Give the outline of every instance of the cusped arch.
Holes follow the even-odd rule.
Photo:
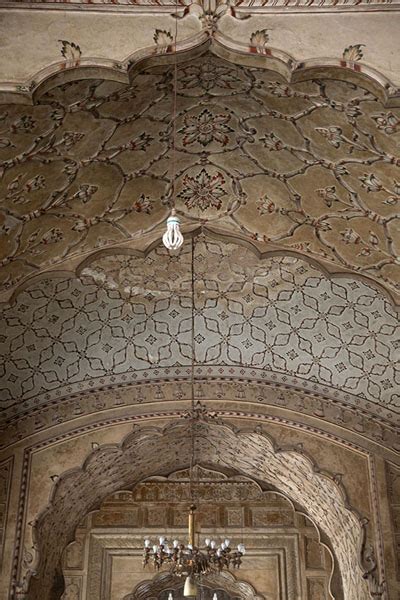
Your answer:
[[[358,84],[375,94],[388,107],[400,107],[400,98],[396,86],[384,75],[376,69],[364,63],[345,61],[340,57],[315,57],[300,62],[285,50],[269,47],[267,53],[255,51],[252,46],[232,39],[217,31],[211,37],[208,30],[204,29],[179,42],[176,47],[176,54],[179,62],[200,56],[209,49],[215,55],[234,64],[257,67],[271,70],[283,76],[289,84],[309,80],[318,77],[331,78]],[[173,45],[166,52],[164,47],[153,45],[136,50],[120,61],[102,57],[81,57],[77,62],[63,61],[53,62],[37,72],[27,81],[16,84],[0,84],[0,103],[35,104],[43,94],[54,87],[82,79],[101,79],[129,84],[139,69],[171,62],[171,56],[175,54]]]
[[[214,589],[222,589],[228,594],[232,596],[238,596],[243,600],[265,600],[264,596],[257,593],[254,587],[247,582],[236,578],[232,573],[223,571],[219,573],[212,573],[206,576],[202,580],[202,585]],[[132,592],[126,595],[122,600],[157,600],[157,594],[167,589],[179,589],[183,584],[182,579],[168,572],[158,573],[152,580],[146,580],[139,583]]]
[[[250,250],[260,262],[276,257],[290,257],[303,261],[320,272],[325,279],[354,279],[362,282],[376,290],[379,294],[384,296],[393,306],[400,313],[400,304],[390,290],[380,283],[367,275],[347,269],[337,269],[334,264],[323,261],[299,251],[285,248],[277,248],[265,249],[265,244],[260,244],[239,233],[231,231],[222,227],[214,228],[206,224],[197,224],[193,225],[182,225],[181,230],[187,240],[202,234],[207,238],[211,240],[219,241],[225,244],[234,244]],[[80,277],[84,274],[84,270],[97,261],[104,257],[121,255],[134,256],[145,259],[153,250],[162,245],[162,238],[157,236],[143,248],[138,249],[120,245],[95,251],[78,263],[74,271],[60,271],[60,276],[66,275]],[[36,275],[20,284],[13,293],[10,299],[10,304],[15,301],[19,293],[25,289],[35,280],[39,280],[49,274],[43,273]],[[57,270],[53,276],[57,276]]]
[[[244,99],[249,94],[256,103],[260,84],[263,88],[266,95],[261,113],[257,114],[260,106],[256,104],[257,112],[251,111],[249,115],[241,109],[241,100],[238,104],[231,98],[233,103],[225,117],[231,124],[228,128],[229,134],[220,149],[210,146],[207,161],[203,166],[208,179],[216,168],[211,157],[217,152],[233,152],[241,157],[241,143],[245,144],[244,148],[247,167],[241,167],[237,173],[231,162],[232,154],[226,154],[226,158],[231,157],[224,167],[218,165],[218,179],[222,186],[217,192],[216,200],[199,201],[195,193],[192,200],[180,191],[178,195],[177,210],[189,227],[205,224],[217,233],[220,226],[220,234],[228,238],[231,235],[242,241],[256,242],[261,251],[306,255],[311,262],[316,259],[330,272],[350,272],[356,276],[367,275],[366,281],[376,280],[383,289],[387,289],[393,300],[398,297],[395,279],[399,260],[395,252],[395,243],[382,244],[395,228],[396,217],[393,207],[388,214],[382,212],[378,201],[371,210],[363,211],[355,204],[350,223],[338,202],[344,201],[349,191],[342,180],[338,181],[337,189],[332,185],[339,169],[342,175],[348,173],[347,165],[354,176],[353,194],[368,194],[372,189],[368,177],[373,176],[372,181],[382,181],[386,176],[383,166],[390,163],[393,158],[388,150],[382,150],[380,155],[382,159],[376,163],[379,169],[370,174],[368,173],[373,157],[363,159],[360,164],[365,165],[366,174],[360,176],[353,163],[350,168],[348,155],[352,152],[351,142],[344,135],[344,126],[349,126],[356,136],[354,119],[362,114],[368,118],[368,130],[372,136],[377,132],[388,137],[392,132],[384,130],[381,119],[398,119],[396,115],[390,117],[390,113],[374,113],[369,104],[363,113],[359,106],[365,95],[365,88],[357,88],[353,82],[364,76],[362,71],[350,70],[352,76],[344,87],[354,89],[354,95],[349,106],[343,89],[339,94],[341,105],[346,106],[351,115],[343,118],[344,108],[333,115],[331,111],[328,121],[338,123],[327,128],[318,127],[320,110],[324,104],[325,86],[324,82],[310,84],[316,99],[311,102],[307,99],[307,110],[291,114],[291,119],[281,118],[285,110],[286,95],[305,93],[285,85],[282,77],[295,81],[296,77],[289,77],[286,71],[278,81],[274,81],[274,76],[266,70],[272,68],[275,72],[279,72],[278,65],[286,64],[284,58],[271,49],[271,56],[258,52],[249,52],[245,45],[239,55],[221,54],[217,49],[219,43],[216,38],[211,42],[199,42],[199,47],[181,52],[180,59],[185,61],[181,76],[182,92],[187,88],[191,96],[190,69],[195,68],[196,73],[201,74],[204,66],[209,63],[214,73],[221,73],[220,69],[229,71],[229,77],[235,78],[234,95]],[[56,123],[54,113],[50,111],[50,105],[58,95],[62,105],[71,101],[71,88],[59,89],[52,98],[43,96],[36,107],[31,110],[31,117],[27,122],[27,126],[37,128],[34,135],[47,129],[47,119],[53,120],[51,128],[58,131],[60,148],[60,161],[52,166],[65,185],[63,197],[49,205],[41,199],[44,192],[39,192],[49,176],[50,168],[39,153],[38,159],[43,168],[41,177],[38,181],[37,195],[33,199],[42,207],[22,220],[16,211],[7,208],[2,218],[6,220],[11,245],[14,249],[11,257],[5,261],[2,271],[2,286],[1,295],[4,300],[10,297],[15,287],[37,274],[65,268],[71,269],[89,253],[95,252],[99,247],[115,248],[117,244],[145,247],[159,241],[168,215],[168,204],[172,202],[170,174],[163,180],[152,167],[161,163],[158,154],[158,145],[155,141],[159,135],[163,149],[163,160],[169,156],[172,150],[166,122],[149,125],[147,119],[151,121],[152,99],[145,90],[149,87],[138,82],[134,83],[126,90],[115,92],[110,96],[101,92],[105,80],[97,80],[102,74],[100,67],[97,72],[95,66],[91,67],[82,60],[79,65],[73,66],[65,65],[62,70],[58,64],[57,77],[63,76],[66,81],[72,81],[74,72],[80,73],[81,85],[78,86],[80,100],[78,104],[73,103],[68,110],[60,109]],[[129,141],[130,151],[126,154],[125,136],[132,136],[119,125],[114,129],[113,138],[119,149],[116,155],[110,146],[107,150],[107,161],[101,145],[105,143],[103,124],[106,129],[112,126],[112,118],[107,116],[110,108],[106,106],[111,100],[116,114],[128,108],[130,113],[134,108],[134,103],[124,107],[125,100],[123,94],[136,94],[134,86],[138,83],[138,92],[146,106],[144,113],[135,119],[141,132],[138,137]],[[305,119],[309,128],[316,137],[315,148],[311,151],[312,160],[303,158],[291,166],[291,158],[283,173],[278,164],[281,160],[280,156],[275,156],[277,163],[273,168],[268,167],[267,153],[286,151],[284,147],[296,153],[291,136],[297,135],[292,122],[287,133],[285,124],[292,119]],[[185,187],[184,181],[196,181],[200,175],[196,157],[199,152],[198,146],[186,149],[186,145],[199,142],[194,140],[187,143],[185,126],[178,131],[180,151],[185,152],[189,160],[177,177],[180,187]],[[150,85],[150,79],[157,88],[158,101],[170,103],[168,98],[171,92],[168,70],[163,68],[158,71],[140,73]],[[124,83],[129,84],[129,76],[139,67],[150,66],[158,61],[165,65],[173,60],[173,54],[168,52],[164,55],[152,54],[129,67],[123,78],[118,71],[111,79]],[[25,221],[34,218],[38,228],[43,227],[43,234],[37,241],[39,248],[29,246],[28,253],[32,260],[25,256],[19,230],[27,231]],[[111,212],[106,218],[105,214],[88,218],[88,206],[91,211],[97,202],[103,207],[103,198],[116,194],[119,184],[122,190],[118,194],[121,199],[121,206]],[[7,151],[5,184],[11,185],[13,177],[21,177],[19,160],[15,163],[14,151]],[[73,201],[78,212],[68,213],[68,227],[60,223],[60,227],[50,227],[50,218],[54,211],[59,215],[64,215],[64,204]],[[185,124],[188,109],[194,117],[198,111],[197,106],[200,96],[194,95],[184,110],[179,110],[176,116],[177,122]],[[241,66],[234,68],[229,64],[211,55],[191,65],[188,59],[198,55],[210,48],[214,54]],[[78,130],[73,132],[68,130],[68,115],[71,111],[81,113],[83,124],[73,126]],[[82,149],[90,146],[93,156],[82,163],[79,159]],[[288,64],[296,67],[296,76],[299,81],[308,77],[298,76],[303,67],[292,59],[287,58]],[[254,161],[253,153],[258,152],[261,147],[264,158],[262,164],[250,166]],[[268,133],[263,123],[266,117],[273,118],[275,132]],[[281,111],[270,111],[268,97],[275,96]],[[94,112],[88,94],[88,87],[98,99],[99,104]],[[373,235],[369,243],[362,230],[372,226]],[[303,198],[300,213],[292,203],[294,193],[299,202]],[[351,244],[366,244],[365,248],[360,246],[361,252],[353,253]],[[269,197],[265,193],[271,185],[273,189],[274,202],[269,202]],[[85,77],[93,77],[96,73],[97,81],[89,86],[85,82]],[[309,144],[303,134],[295,141],[302,146]],[[347,80],[339,75],[341,67],[336,66],[332,77]],[[55,78],[47,81],[47,89],[61,82]],[[128,197],[137,198],[127,209],[124,203]],[[313,65],[311,77],[316,77],[318,73],[314,70],[326,68]],[[149,154],[136,154],[130,155],[131,150],[138,153],[145,149],[149,148]],[[325,186],[317,190],[313,182],[318,173],[318,185]],[[118,156],[124,153],[124,166],[119,165]],[[329,110],[336,110],[337,100],[331,102]],[[218,102],[209,107],[213,115],[217,109]],[[39,115],[43,105],[47,105],[46,115]],[[141,176],[131,178],[129,174],[132,169]],[[257,66],[259,76],[255,76],[251,68],[246,68]],[[104,174],[104,181],[98,186],[100,172]],[[305,201],[311,194],[318,206],[314,207],[314,200]],[[341,151],[331,155],[331,147]],[[365,146],[367,152],[374,154],[374,150]],[[141,194],[146,187],[147,192],[141,201]],[[26,118],[19,109],[20,120]],[[110,81],[109,71],[103,76]],[[65,144],[72,145],[70,154]],[[119,221],[125,218],[122,230]],[[30,176],[30,170],[27,166],[26,177]],[[103,125],[99,125],[100,115],[102,115]],[[328,97],[335,96],[333,88]],[[383,254],[381,258],[376,254],[379,250]],[[116,89],[108,84],[104,88]],[[201,84],[201,97],[205,92]],[[328,195],[332,193],[335,188],[333,199]],[[277,60],[276,69],[274,64],[271,60]],[[323,78],[325,71],[318,74]],[[381,103],[378,110],[384,110]],[[312,209],[306,203],[311,201]],[[240,184],[237,176],[240,171]],[[310,152],[304,148],[301,152]],[[293,185],[287,182],[293,179]],[[147,203],[144,209],[143,200]],[[88,205],[84,208],[81,202]],[[276,221],[273,228],[270,224]],[[362,219],[360,226],[358,218]],[[11,115],[7,120],[11,122]],[[18,127],[22,127],[22,120]],[[315,110],[319,111],[313,116]],[[350,227],[351,223],[356,229]],[[106,212],[111,209],[111,204]],[[97,232],[92,236],[91,232]]]
[[[362,563],[365,523],[348,504],[345,493],[339,481],[326,473],[320,472],[309,458],[297,450],[277,448],[272,440],[260,430],[238,432],[225,424],[199,421],[195,425],[195,451],[204,466],[248,476],[276,488],[297,503],[307,506],[309,516],[329,539],[336,556],[341,575],[345,600],[366,600],[370,597]],[[104,498],[116,491],[132,486],[150,476],[168,474],[175,470],[188,468],[192,442],[187,423],[176,422],[163,429],[149,428],[138,428],[119,445],[102,446],[91,453],[82,466],[63,474],[54,486],[49,505],[39,516],[33,528],[37,557],[35,570],[28,578],[28,600],[55,600],[51,590],[61,577],[61,556],[64,548],[73,538],[76,527],[87,513],[96,509]]]
[[[277,248],[265,249],[265,244],[259,244],[253,240],[249,240],[246,236],[221,227],[215,228],[206,224],[198,223],[182,225],[181,230],[187,240],[202,234],[211,240],[215,240],[227,244],[234,244],[250,250],[261,262],[274,257],[290,257],[303,261],[320,272],[327,279],[352,279],[360,281],[371,287],[387,299],[396,311],[400,313],[400,305],[397,297],[393,295],[390,289],[371,277],[360,272],[355,272],[349,269],[337,269],[334,264],[320,260],[300,251],[284,248]],[[81,277],[85,269],[89,268],[95,262],[104,257],[121,255],[134,256],[145,259],[153,250],[162,245],[162,236],[164,229],[156,229],[155,236],[145,240],[147,244],[140,243],[140,247],[135,248],[130,239],[127,245],[115,245],[88,253],[83,258],[79,257],[78,261],[64,260],[69,267],[64,270],[59,268],[62,263],[55,270],[51,268],[30,276],[18,283],[8,299],[0,303],[0,307],[14,306],[20,294],[42,280],[50,277],[56,279],[72,279]],[[71,262],[75,262],[75,266],[71,266]]]

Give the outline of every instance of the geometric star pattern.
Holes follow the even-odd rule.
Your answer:
[[[353,394],[396,413],[400,412],[399,375],[400,329],[396,313],[386,298],[364,282],[345,278],[329,279],[304,261],[291,257],[276,257],[260,260],[249,248],[199,235],[194,244],[195,294],[195,358],[197,364],[241,366],[293,375]],[[93,387],[99,386],[103,376],[147,370],[146,368],[183,366],[191,364],[191,242],[187,240],[178,256],[170,256],[164,247],[158,246],[145,257],[126,253],[100,256],[84,269],[79,279],[50,277],[38,281],[20,293],[14,305],[3,310],[1,321],[0,350],[2,356],[0,392],[2,409],[14,405],[17,411],[49,390],[66,388],[74,382],[93,380]]]

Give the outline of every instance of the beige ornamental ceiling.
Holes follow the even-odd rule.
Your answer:
[[[195,293],[194,342],[195,346],[195,394],[197,399],[217,398],[230,399],[232,409],[266,404],[286,407],[349,427],[399,450],[398,428],[400,407],[399,384],[400,329],[397,314],[387,299],[372,287],[351,277],[333,281],[305,261],[292,257],[258,258],[253,249],[199,235],[193,243],[188,239],[179,256],[169,256],[164,246],[158,246],[146,255],[121,249],[112,253],[105,251],[83,264],[77,278],[61,274],[39,279],[21,292],[13,306],[3,310],[0,328],[0,352],[3,358],[0,373],[2,443],[7,444],[30,431],[113,407],[140,409],[140,405],[160,404],[162,411],[189,401],[192,354],[192,333],[191,260],[194,251]],[[378,431],[367,431],[375,419],[383,425]],[[231,386],[231,393],[222,390],[221,384]],[[350,418],[353,411],[358,415],[356,421]],[[15,419],[21,421],[15,430]]]
[[[359,600],[394,589],[395,544],[389,537],[389,504],[384,502],[387,470],[397,464],[400,447],[400,331],[398,313],[400,301],[400,94],[399,1],[313,0],[181,0],[176,6],[168,0],[95,1],[0,1],[0,446],[10,481],[10,525],[4,535],[5,573],[13,561],[12,584],[18,594],[29,586],[29,597],[40,598],[59,577],[62,552],[84,516],[99,507],[100,501],[151,476],[165,476],[185,468],[193,443],[184,418],[193,404],[195,448],[207,467],[231,475],[237,472],[278,489],[307,511],[331,542],[340,569],[345,598]],[[181,219],[185,243],[178,254],[169,254],[160,241],[173,206]],[[177,61],[176,120],[172,117],[175,57]],[[276,443],[262,433],[262,424],[278,434]],[[136,426],[148,420],[152,429]]]
[[[255,242],[259,250],[302,255],[329,272],[350,272],[378,284],[395,303],[400,298],[399,219],[400,193],[400,109],[387,109],[372,92],[352,82],[318,78],[289,85],[281,75],[261,68],[235,65],[207,53],[179,65],[175,163],[172,156],[173,134],[171,112],[173,68],[163,64],[140,71],[129,85],[96,79],[68,83],[48,91],[32,106],[6,104],[1,107],[0,184],[1,209],[0,280],[4,300],[21,282],[47,269],[65,269],[97,249],[158,239],[174,200],[172,170],[176,168],[176,207],[185,227],[202,224],[210,229],[235,238]]]

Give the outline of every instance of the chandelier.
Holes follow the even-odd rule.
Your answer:
[[[186,545],[177,539],[170,542],[163,536],[159,536],[158,543],[152,544],[150,539],[144,539],[143,564],[144,568],[151,563],[157,571],[164,566],[169,566],[172,574],[181,577],[185,577],[183,597],[195,598],[198,590],[197,582],[201,576],[231,568],[236,569],[240,567],[245,551],[245,546],[240,542],[234,551],[228,538],[219,544],[214,540],[208,538],[204,539],[204,547],[200,548],[195,542],[195,519],[196,507],[192,502],[188,516],[188,541]],[[167,229],[162,238],[164,246],[171,251],[177,251],[182,245],[184,240],[180,230],[180,221],[175,209],[176,201],[176,128],[177,106],[177,17],[178,3],[176,3],[174,44],[175,52],[173,94],[173,163],[172,186],[172,206],[171,213],[167,220]],[[195,320],[194,269],[194,238],[192,238],[191,283],[192,310],[191,323],[191,348],[192,352],[191,379],[191,395],[192,411],[188,414],[191,427],[192,453],[190,471],[190,493],[193,502],[193,489],[192,485],[194,460],[194,437],[193,424],[199,413],[199,408],[195,406],[194,391],[195,342],[194,333]]]
[[[242,543],[238,544],[236,550],[232,550],[229,539],[225,539],[219,546],[213,539],[205,538],[204,548],[200,549],[195,543],[195,518],[196,506],[192,505],[189,512],[188,521],[188,542],[186,546],[177,539],[173,540],[171,547],[166,537],[159,536],[159,543],[152,545],[150,539],[145,539],[144,544],[143,567],[151,563],[157,571],[164,565],[170,566],[171,573],[180,577],[186,577],[183,597],[196,597],[197,591],[197,585],[196,580],[201,576],[231,568],[238,569],[242,562],[242,558],[245,553],[245,547]]]
[[[204,547],[200,548],[195,541],[196,525],[195,521],[196,507],[194,503],[193,484],[193,468],[196,463],[195,456],[195,434],[194,423],[200,418],[204,418],[204,407],[195,403],[194,382],[195,354],[195,276],[194,267],[195,239],[193,236],[191,246],[191,410],[184,415],[190,425],[191,452],[190,463],[190,495],[192,503],[190,507],[188,518],[188,541],[186,545],[177,539],[170,541],[164,536],[159,536],[158,543],[152,544],[150,539],[144,539],[143,560],[143,568],[151,564],[157,571],[164,566],[169,567],[172,574],[181,577],[185,577],[183,596],[187,598],[196,598],[198,588],[197,581],[204,575],[229,569],[239,569],[245,552],[245,546],[241,542],[233,550],[230,540],[226,539],[219,544],[214,540],[208,538],[204,540]]]

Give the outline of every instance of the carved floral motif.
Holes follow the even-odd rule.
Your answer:
[[[222,205],[222,197],[227,194],[223,186],[225,182],[224,176],[219,171],[212,175],[208,174],[206,170],[202,169],[199,174],[194,177],[186,175],[183,180],[183,191],[179,193],[179,197],[182,198],[185,204],[188,209],[198,209],[202,211],[212,208],[219,210]]]
[[[228,124],[231,118],[229,114],[214,114],[207,109],[203,109],[199,116],[185,115],[184,119],[185,125],[179,132],[184,134],[183,143],[184,146],[197,142],[204,147],[215,141],[223,146],[227,144],[229,139],[228,134],[234,131]]]
[[[182,220],[218,221],[218,228],[285,250],[305,253],[310,259],[323,260],[330,270],[351,270],[374,279],[389,290],[394,298],[400,297],[398,223],[399,159],[397,142],[399,117],[397,109],[385,110],[376,97],[354,84],[321,80],[292,84],[270,72],[229,63],[208,54],[178,66],[177,144],[180,158],[175,188],[181,193],[179,209]],[[3,174],[0,184],[0,281],[3,291],[10,290],[28,276],[62,263],[65,259],[150,232],[167,216],[173,193],[171,163],[173,140],[170,114],[173,67],[144,70],[136,75],[129,86],[101,81],[68,83],[46,93],[35,106],[5,105],[0,111],[0,168]],[[268,51],[268,32],[258,29],[251,38],[257,52]],[[350,228],[363,242],[356,250],[340,234]],[[170,32],[159,29],[155,34],[161,48],[169,48]],[[78,60],[77,51],[69,41],[64,51],[69,60]],[[258,200],[266,194],[272,203],[261,215]],[[361,50],[355,44],[345,58],[354,61]],[[368,244],[370,236],[379,243]]]

